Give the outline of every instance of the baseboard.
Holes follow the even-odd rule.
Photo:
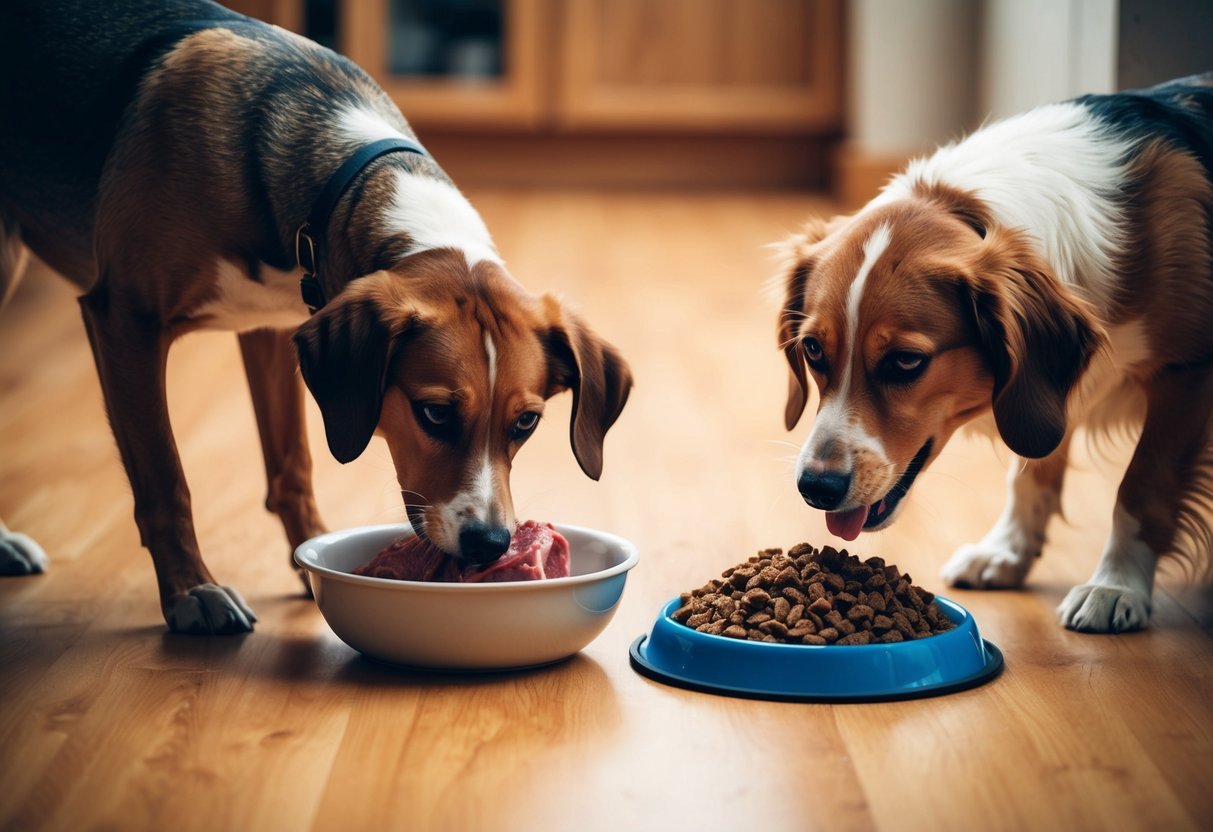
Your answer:
[[[461,187],[541,187],[773,189],[822,190],[828,185],[830,163],[836,140],[810,137],[622,136],[474,134],[421,129],[418,136],[444,168]]]
[[[845,211],[853,211],[863,206],[879,192],[892,176],[904,169],[914,153],[876,153],[844,143],[835,149],[832,176],[833,194]]]

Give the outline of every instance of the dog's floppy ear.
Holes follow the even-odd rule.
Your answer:
[[[390,324],[384,317],[381,304],[370,293],[353,291],[345,291],[303,324],[293,336],[303,379],[321,409],[329,449],[338,462],[347,463],[358,457],[366,448],[379,422],[387,372],[391,358],[403,341],[403,330]]]
[[[633,382],[631,370],[615,348],[600,338],[550,296],[544,296],[548,326],[539,333],[547,357],[548,369],[547,398],[569,388],[573,395],[570,436],[573,452],[582,470],[592,479],[599,480],[603,464],[603,445],[605,434],[617,419],[626,404]]]
[[[980,343],[994,376],[993,410],[999,433],[1013,453],[1030,458],[1044,458],[1058,446],[1066,433],[1066,402],[1073,387],[1084,372],[1092,355],[1106,341],[1103,331],[1086,303],[1064,287],[1024,240],[1015,235],[991,230],[974,275],[961,280],[961,291],[973,314]]]
[[[797,340],[800,321],[804,314],[805,289],[814,266],[812,246],[825,237],[833,224],[820,219],[811,219],[802,230],[784,241],[780,246],[785,271],[782,303],[777,322],[777,341],[789,363],[790,375],[785,413],[785,426],[790,431],[799,420],[807,403],[809,394],[806,363]]]

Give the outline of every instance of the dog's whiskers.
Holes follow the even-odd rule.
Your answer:
[[[787,440],[770,439],[766,440],[768,443],[781,445],[793,448],[799,451],[800,447],[798,444]]]

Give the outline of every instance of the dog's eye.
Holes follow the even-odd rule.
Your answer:
[[[524,439],[532,433],[539,423],[540,417],[539,412],[529,411],[520,415],[515,422],[511,430],[511,437],[516,440]]]
[[[802,343],[802,347],[805,357],[811,367],[818,368],[823,364],[825,359],[823,349],[819,341],[814,338],[805,338]]]
[[[888,354],[881,363],[879,370],[882,380],[890,384],[907,384],[917,379],[925,370],[929,363],[929,357],[921,353],[912,351],[895,351]]]
[[[453,417],[454,411],[450,405],[437,405],[431,404],[421,406],[421,412],[425,420],[435,427],[440,427],[449,424]]]
[[[413,401],[411,405],[415,419],[420,427],[427,435],[436,440],[451,443],[457,440],[461,431],[461,423],[458,409],[455,403],[441,403],[418,401]]]

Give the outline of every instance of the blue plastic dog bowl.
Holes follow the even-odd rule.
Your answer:
[[[1004,664],[999,648],[980,637],[974,618],[957,603],[938,596],[934,597],[942,612],[957,625],[953,630],[926,638],[896,643],[846,646],[830,645],[819,646],[748,641],[697,632],[669,617],[681,606],[678,597],[665,604],[650,633],[634,640],[629,651],[634,670],[659,682],[694,690],[730,696],[788,701],[841,702],[887,701],[939,695],[975,687],[997,676]]]

